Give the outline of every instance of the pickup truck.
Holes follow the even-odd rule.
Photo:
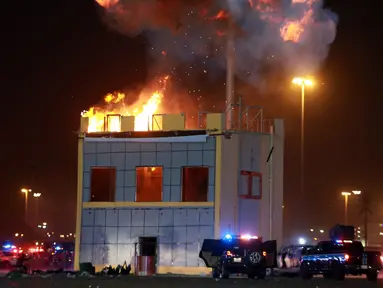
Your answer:
[[[382,261],[383,259],[380,252],[376,251],[365,251],[362,242],[350,240],[337,240],[333,241],[324,241],[320,242],[301,256],[300,274],[302,279],[309,279],[313,277],[313,275],[322,274],[324,278],[340,280],[344,280],[346,275],[366,275],[369,281],[376,281],[380,270],[382,269]]]
[[[276,267],[276,259],[277,245],[275,240],[267,241],[264,242],[256,236],[244,235],[233,235],[227,234],[224,238],[219,240],[215,239],[204,239],[202,247],[199,256],[205,263],[207,267],[212,267],[212,277],[217,278],[228,279],[232,273],[241,274],[246,274],[248,278],[255,279],[253,278],[261,279],[265,278],[267,269]]]

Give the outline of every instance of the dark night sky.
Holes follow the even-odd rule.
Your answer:
[[[7,1],[1,6],[1,24],[2,50],[0,58],[2,102],[2,157],[0,190],[2,197],[0,211],[1,219],[7,219],[0,232],[0,236],[6,236],[23,229],[23,199],[19,192],[22,186],[29,185],[36,191],[43,193],[41,204],[41,213],[44,220],[52,224],[55,231],[74,231],[75,221],[77,141],[75,132],[79,124],[80,112],[100,101],[105,93],[147,81],[145,45],[142,36],[134,39],[115,33],[102,22],[95,3],[91,0],[58,0],[54,1]],[[374,201],[374,221],[379,221],[381,206],[381,165],[383,154],[379,153],[383,143],[380,127],[383,123],[381,115],[383,83],[380,71],[382,61],[378,1],[333,1],[327,3],[339,16],[338,34],[323,67],[316,76],[320,84],[307,95],[306,120],[306,191],[310,213],[308,217],[310,225],[325,227],[343,219],[343,202],[339,195],[341,190],[357,188],[368,194]],[[251,101],[264,105],[268,115],[286,119],[285,184],[286,229],[300,228],[300,215],[295,212],[299,195],[299,156],[300,112],[299,91],[291,89],[288,76],[279,84],[286,86],[277,93],[258,94]],[[350,207],[355,208],[349,217],[357,221],[357,205],[353,200]],[[250,93],[251,88],[241,88],[244,94]],[[12,216],[16,211],[20,216]]]

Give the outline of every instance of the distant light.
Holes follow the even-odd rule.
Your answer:
[[[19,233],[15,233],[15,237],[18,237],[19,235]]]
[[[361,195],[361,191],[359,190],[354,190],[351,192],[355,195]]]
[[[314,240],[317,241],[319,239],[315,237]]]
[[[349,192],[342,192],[341,194],[344,196],[349,196],[352,194]]]
[[[324,230],[320,230],[320,233],[324,233]]]
[[[11,248],[11,245],[9,244],[5,244],[7,245],[3,245],[3,248],[7,249]]]
[[[43,222],[42,225],[47,226],[47,223],[45,222]]]
[[[306,240],[303,238],[299,238],[299,240],[298,240],[300,245],[305,245],[306,244]]]
[[[357,233],[360,234],[361,232],[362,231],[358,230]]]
[[[383,232],[380,232],[379,235],[382,236],[383,236]]]
[[[314,229],[310,229],[311,232],[314,232]]]

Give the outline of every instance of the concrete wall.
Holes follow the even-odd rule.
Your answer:
[[[151,208],[133,208],[99,209],[95,208],[83,210],[82,221],[80,262],[90,262],[95,265],[114,264],[122,264],[125,260],[129,263],[134,254],[134,243],[138,243],[138,238],[142,236],[158,237],[158,266],[177,266],[206,267],[198,255],[204,238],[214,238],[214,208]]]
[[[272,135],[266,134],[260,134],[242,133],[232,134],[230,139],[221,136],[222,149],[222,153],[216,156],[221,158],[222,168],[220,182],[221,191],[219,207],[220,223],[219,228],[221,237],[227,233],[232,233],[239,234],[246,233],[263,237],[264,240],[272,239],[276,239],[281,246],[283,238],[283,176],[284,154],[284,133],[283,120],[275,120],[273,128],[274,133]],[[240,196],[247,193],[247,177],[239,175],[241,170],[262,173],[262,195],[261,199],[244,199]],[[260,196],[261,192],[259,188],[259,179],[254,178],[253,184],[252,195],[256,196]],[[274,147],[272,156],[267,164],[266,162],[272,147]]]
[[[90,188],[91,166],[111,166],[116,167],[116,188],[115,201],[120,202],[131,202],[135,201],[136,191],[136,166],[163,166],[163,194],[162,201],[167,202],[177,202],[182,201],[181,196],[181,174],[183,166],[209,166],[209,183],[208,202],[214,201],[215,161],[215,138],[209,136],[206,143],[186,143],[188,142],[170,143],[140,142],[115,142],[111,141],[105,142],[89,142],[85,141],[84,145],[83,176],[83,201],[86,202],[90,200]]]
[[[241,233],[255,235],[265,237],[265,236],[261,231],[261,200],[247,199],[241,198],[241,195],[246,195],[248,192],[247,176],[243,175],[239,175],[239,180],[238,195],[239,193],[238,204],[239,232]],[[240,157],[239,170],[257,172],[261,172],[260,168],[262,160],[261,139],[262,135],[257,133],[258,134],[246,134],[240,135]],[[261,197],[261,192],[259,187],[260,183],[260,179],[254,177],[252,185],[252,195]]]
[[[239,229],[238,228],[238,185],[239,167],[238,169],[239,161],[239,134],[235,134],[229,139],[219,135],[221,141],[222,151],[221,155],[215,155],[221,159],[220,196],[219,208],[217,207],[220,211],[219,235],[215,237],[223,237],[225,234],[230,233],[237,234]]]
[[[79,200],[77,235],[82,235],[76,241],[80,257],[77,262],[91,262],[96,265],[121,263],[130,260],[134,253],[133,247],[140,236],[158,236],[159,246],[159,266],[176,267],[205,267],[198,257],[199,250],[203,239],[221,237],[227,233],[246,233],[261,236],[265,239],[276,238],[281,244],[283,213],[283,145],[284,141],[283,120],[275,121],[275,132],[272,136],[263,134],[233,133],[230,139],[223,136],[208,137],[206,142],[166,142],[152,142],[140,142],[127,139],[115,140],[111,139],[95,141],[79,141]],[[196,204],[189,206],[181,205],[182,166],[209,166],[209,183],[208,202],[214,202],[214,208]],[[163,166],[163,197],[162,202],[147,204],[135,203],[136,180],[135,173],[136,166]],[[92,166],[115,166],[117,171],[116,190],[116,202],[97,206],[98,202],[88,202],[90,198],[90,171]],[[244,177],[239,176],[242,170],[262,173],[262,199],[240,199],[247,189]],[[270,192],[272,196],[272,231],[270,231]],[[274,150],[270,163],[265,163],[270,150],[274,145]],[[257,183],[253,183],[255,196],[260,194]]]
[[[129,264],[134,254],[134,243],[138,243],[138,238],[143,236],[158,237],[158,267],[205,267],[204,263],[198,257],[203,239],[214,237],[214,207],[204,207],[207,203],[184,203],[181,198],[182,188],[182,166],[209,166],[208,202],[213,202],[215,195],[215,137],[205,137],[205,142],[187,142],[187,138],[177,137],[177,142],[163,142],[164,138],[145,140],[139,142],[135,139],[90,139],[85,139],[83,146],[82,201],[86,205],[81,214],[81,229],[79,245],[79,263],[90,262],[97,266],[109,264],[121,264],[126,260]],[[143,203],[135,202],[136,184],[136,166],[163,166],[163,195],[161,203]],[[109,203],[90,202],[90,187],[91,167],[108,166],[116,167],[116,187],[115,202]],[[188,207],[182,204],[195,204]],[[170,206],[164,205],[167,201]]]
[[[260,172],[261,151],[260,140],[262,136],[259,134],[240,133],[232,135],[230,139],[222,137],[222,168],[221,191],[221,196],[220,207],[221,211],[220,224],[221,236],[227,233],[242,234],[250,234],[259,236],[263,236],[260,227],[261,223],[260,200],[247,199],[243,199],[239,196],[246,194],[248,190],[247,177],[239,175],[241,170],[257,172]],[[253,189],[254,195],[259,195],[258,183],[253,183]]]

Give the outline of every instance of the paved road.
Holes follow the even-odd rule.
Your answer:
[[[44,279],[38,278],[14,279],[8,279],[4,278],[0,279],[0,288],[29,288],[33,287],[46,288],[139,288],[191,288],[222,287],[228,287],[245,288],[249,287],[266,288],[321,288],[334,287],[339,288],[343,287],[348,288],[353,288],[383,287],[383,279],[375,283],[368,282],[363,278],[358,278],[352,277],[340,282],[322,279],[320,277],[307,281],[302,280],[298,278],[271,278],[264,280],[234,279],[222,280],[215,280],[210,278],[176,277],[137,277],[130,276],[114,279],[96,278],[90,279],[80,278],[74,279],[70,279],[63,277],[56,277]]]

